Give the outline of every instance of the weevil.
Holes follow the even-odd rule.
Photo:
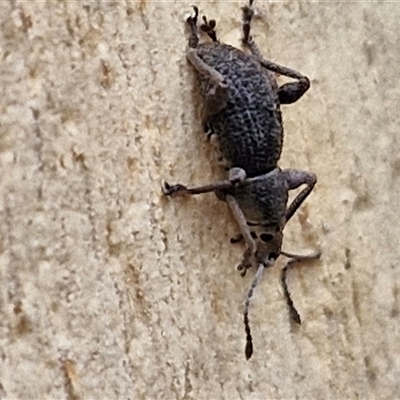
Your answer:
[[[211,132],[217,136],[220,150],[229,167],[229,176],[227,180],[189,189],[181,184],[172,185],[164,183],[163,190],[165,195],[213,193],[228,204],[240,228],[240,236],[230,242],[245,241],[246,249],[238,269],[244,277],[248,268],[256,264],[258,268],[245,300],[244,319],[246,338],[245,356],[248,360],[252,355],[253,347],[248,315],[251,298],[264,269],[273,266],[280,254],[291,259],[281,272],[281,282],[291,318],[297,323],[301,323],[300,315],[294,306],[286,281],[287,272],[296,262],[320,258],[320,252],[302,256],[281,251],[284,227],[316,185],[316,177],[314,173],[293,169],[281,170],[278,166],[283,144],[283,130],[280,104],[295,103],[310,87],[309,79],[298,72],[263,59],[250,34],[250,24],[254,14],[252,0],[243,9],[243,35],[242,42],[251,54],[219,42],[215,30],[216,22],[203,17],[201,28],[213,41],[200,45],[197,26],[198,10],[194,5],[194,16],[188,18],[187,23],[191,30],[187,58],[194,67],[200,79],[200,85],[205,105],[205,124]],[[298,80],[278,87],[274,73],[282,74]],[[302,185],[306,186],[288,206],[288,192]]]

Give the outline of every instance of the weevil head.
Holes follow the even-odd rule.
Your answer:
[[[288,185],[285,176],[279,168],[274,169],[249,185],[239,187],[235,189],[234,196],[237,203],[245,218],[251,233],[256,243],[256,260],[258,264],[263,264],[269,267],[280,256],[283,236],[283,230],[286,222],[286,218],[288,197]]]
[[[256,258],[258,263],[262,263],[266,266],[272,265],[279,256],[281,252],[281,249],[283,237],[283,228],[279,224],[272,227],[270,226],[266,226],[252,227],[257,229],[252,229],[252,235],[256,241],[257,247]]]
[[[288,186],[284,175],[279,168],[276,168],[261,179],[245,187],[237,189],[235,196],[244,215],[253,237],[257,245],[257,250],[256,257],[258,263],[265,263],[265,265],[270,265],[277,259],[281,252],[282,241],[283,237],[283,231],[286,221],[286,217],[288,197]]]

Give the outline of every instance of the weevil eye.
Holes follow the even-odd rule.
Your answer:
[[[271,252],[268,257],[270,261],[271,260],[276,260],[279,256],[279,254],[272,252]]]
[[[267,242],[271,241],[274,237],[272,234],[264,233],[260,234],[260,238],[263,242]]]

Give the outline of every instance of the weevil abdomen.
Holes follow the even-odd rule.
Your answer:
[[[225,96],[216,105],[215,98],[209,95],[212,87],[208,79],[200,74],[200,83],[205,102],[205,122],[217,136],[221,153],[228,163],[229,167],[236,167],[244,169],[248,177],[257,176],[275,168],[281,154],[283,135],[282,121],[276,81],[272,73],[261,67],[256,58],[228,45],[213,42],[198,45],[196,49],[197,54],[206,64],[220,73],[223,77],[227,88]]]

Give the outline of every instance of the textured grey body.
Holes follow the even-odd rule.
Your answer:
[[[252,6],[253,0],[249,0],[249,5],[243,7],[243,34],[242,43],[251,51],[251,55],[230,46],[219,43],[214,30],[215,21],[203,18],[204,24],[200,27],[212,39],[212,43],[199,44],[197,25],[198,8],[194,6],[194,16],[186,19],[191,31],[187,56],[198,75],[205,106],[204,122],[211,132],[217,136],[220,150],[229,167],[229,180],[192,188],[179,184],[174,185],[164,184],[163,190],[166,195],[183,194],[197,194],[213,192],[228,204],[242,233],[232,243],[245,239],[246,248],[238,268],[244,277],[247,269],[257,264],[258,268],[246,297],[243,315],[246,335],[245,355],[248,360],[254,351],[248,315],[251,298],[264,269],[272,266],[280,254],[291,259],[282,270],[281,281],[291,318],[297,323],[301,323],[300,315],[294,307],[286,281],[287,271],[297,262],[319,258],[319,253],[302,256],[281,251],[284,227],[313,189],[317,177],[312,173],[294,169],[281,170],[277,165],[282,151],[283,131],[280,104],[289,104],[298,100],[308,89],[310,85],[308,78],[298,72],[263,59],[250,34],[250,23],[254,13]],[[273,73],[279,73],[298,80],[278,87]],[[307,186],[288,205],[289,192],[303,185]]]
[[[223,75],[227,88],[227,93],[222,102],[216,103],[213,98],[209,96],[210,83],[207,78],[200,76],[201,89],[205,100],[205,122],[218,138],[220,151],[230,167],[242,168],[250,178],[267,172],[276,166],[281,154],[283,135],[282,121],[277,86],[274,75],[261,66],[255,57],[228,45],[213,42],[201,44],[196,48],[198,56],[209,66]]]

